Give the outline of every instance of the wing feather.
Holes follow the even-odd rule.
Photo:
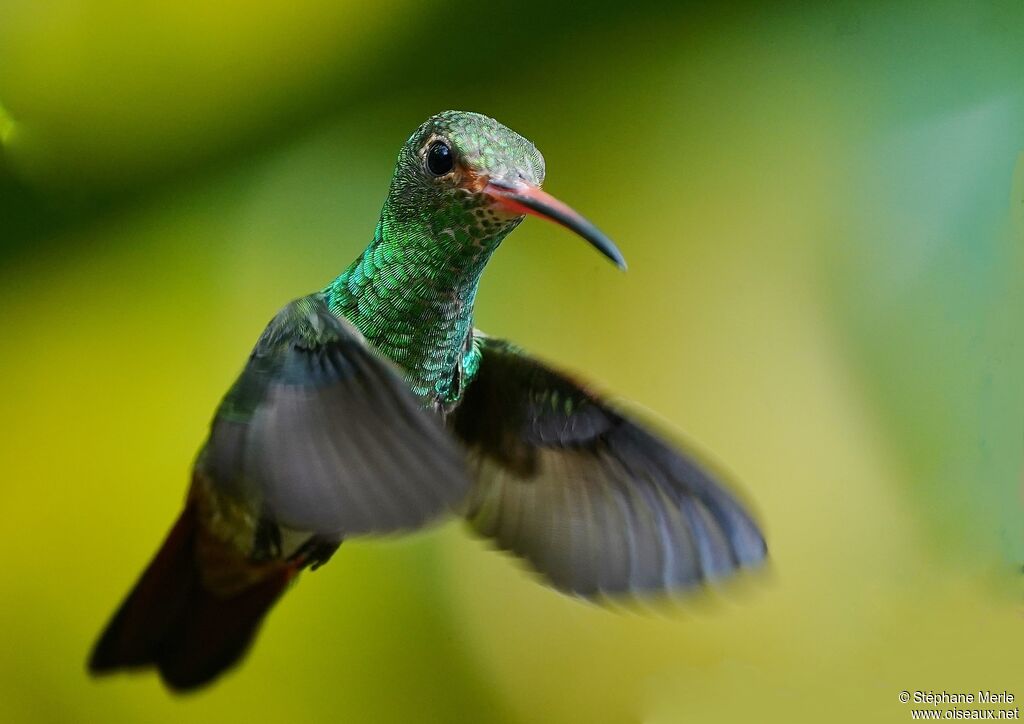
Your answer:
[[[556,587],[583,596],[638,594],[689,588],[707,580],[723,578],[740,568],[758,566],[768,553],[760,529],[734,493],[690,455],[670,445],[567,376],[530,357],[508,343],[480,335],[476,340],[482,355],[479,371],[451,421],[452,430],[467,445],[475,480],[464,511],[469,522],[480,534],[493,538],[498,546],[524,558]]]
[[[260,339],[244,371],[220,407],[199,462],[220,491],[257,507],[258,513],[294,530],[346,535],[416,528],[459,504],[469,489],[463,452],[436,414],[423,408],[392,365],[377,355],[353,326],[331,314],[320,294],[294,301],[274,318]]]

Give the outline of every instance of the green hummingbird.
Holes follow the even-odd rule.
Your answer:
[[[208,438],[197,457],[184,509],[162,547],[100,636],[88,664],[93,673],[154,666],[170,688],[181,691],[204,685],[241,658],[266,614],[300,570],[322,566],[347,537],[414,530],[452,512],[463,516],[476,531],[529,563],[552,587],[591,600],[685,589],[764,562],[767,547],[758,526],[730,491],[702,466],[579,383],[508,342],[489,337],[473,327],[473,308],[482,271],[502,240],[529,214],[555,221],[580,235],[622,269],[623,256],[601,230],[543,190],[544,158],[531,142],[486,115],[448,110],[425,121],[404,144],[373,238],[358,258],[323,290],[291,302],[271,320],[214,416]]]

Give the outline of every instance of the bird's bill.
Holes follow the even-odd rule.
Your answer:
[[[566,204],[534,185],[520,181],[508,181],[501,179],[490,179],[483,191],[491,198],[497,207],[514,214],[529,214],[548,219],[565,227],[574,232],[586,240],[621,269],[626,270],[626,263],[621,253],[614,243],[591,222]]]

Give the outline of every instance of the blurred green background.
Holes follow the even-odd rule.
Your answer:
[[[4,573],[1,577],[0,720],[13,722],[126,721],[570,722],[907,721],[899,690],[1006,690],[1024,698],[1022,467],[1024,463],[1024,9],[1019,2],[651,3],[341,3],[330,0],[171,2],[5,0],[0,6],[0,397]],[[507,241],[484,277],[477,324],[581,372],[671,423],[741,480],[766,527],[773,561],[769,575],[678,609],[609,611],[560,597],[453,523],[407,539],[347,542],[330,566],[303,579],[272,615],[244,666],[198,696],[172,697],[149,675],[89,680],[83,662],[97,632],[161,540],[182,503],[189,467],[212,413],[266,321],[285,301],[323,286],[369,241],[399,146],[425,117],[448,107],[486,112],[535,141],[548,160],[547,188],[593,218],[619,243],[631,265],[625,276],[564,231],[530,220]]]

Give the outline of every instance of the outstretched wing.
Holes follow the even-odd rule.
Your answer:
[[[463,453],[438,416],[422,408],[394,367],[376,355],[354,327],[330,313],[320,294],[293,301],[272,320],[258,342],[243,373],[223,401],[213,421],[210,437],[198,463],[217,489],[291,529],[329,534],[350,534],[391,531],[419,526],[462,500],[469,486]]]
[[[482,354],[479,368],[451,422],[456,433],[470,448],[470,470],[476,477],[465,512],[470,524],[483,535],[494,538],[499,546],[526,559],[557,588],[583,596],[653,592],[689,587],[707,579],[721,578],[738,568],[760,565],[766,555],[766,545],[757,524],[730,492],[697,462],[622,415],[593,394],[504,341],[478,336],[476,341]]]

